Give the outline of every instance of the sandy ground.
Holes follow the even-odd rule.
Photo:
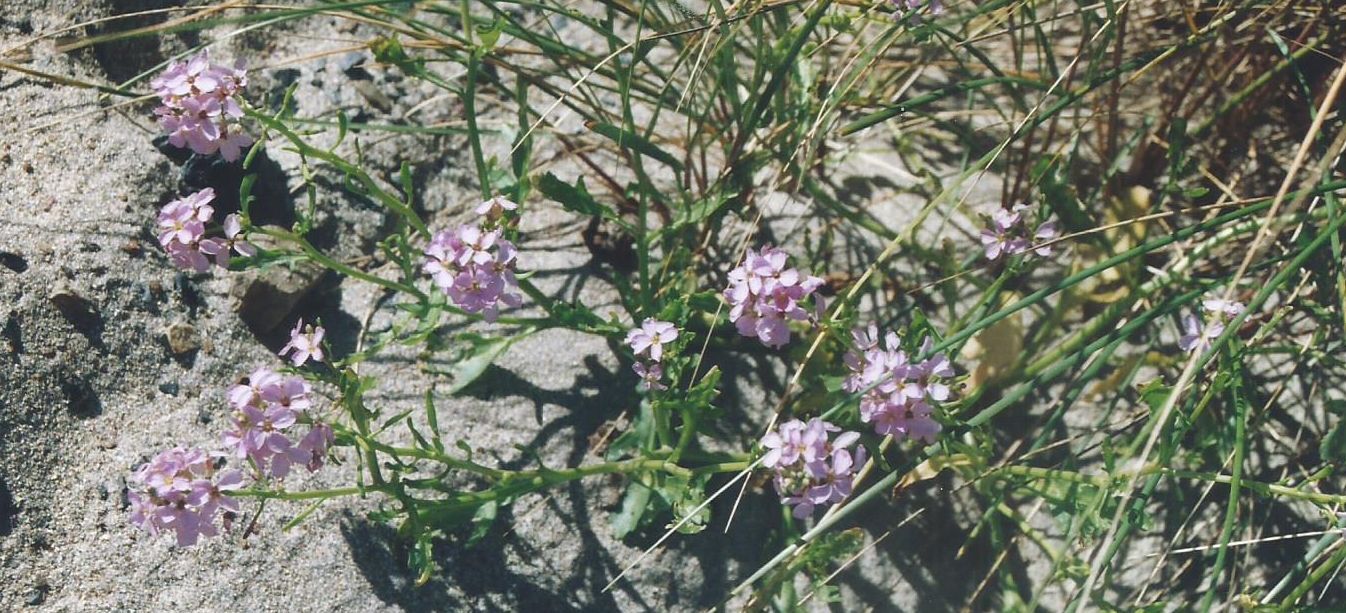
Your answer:
[[[294,530],[278,529],[303,507],[275,504],[261,517],[260,535],[181,550],[132,530],[126,523],[125,478],[147,456],[177,443],[211,445],[227,417],[222,389],[257,364],[277,365],[278,334],[252,331],[235,310],[237,295],[253,278],[241,273],[179,274],[165,260],[150,233],[156,208],[193,184],[193,175],[156,149],[146,106],[112,110],[91,91],[0,72],[0,503],[0,611],[33,606],[55,611],[162,610],[694,610],[712,606],[769,554],[765,521],[779,507],[761,492],[748,497],[728,538],[722,534],[728,501],[714,507],[717,519],[702,536],[677,536],[609,594],[600,589],[658,533],[615,541],[606,526],[620,499],[620,480],[590,481],[518,501],[482,545],[466,550],[446,540],[437,549],[441,574],[426,587],[413,587],[404,564],[405,552],[387,527],[365,519],[378,500],[331,502]],[[588,438],[606,422],[634,408],[633,378],[600,338],[553,330],[523,339],[463,396],[437,398],[446,433],[511,466],[525,462],[515,445],[533,448],[550,465],[576,465],[588,460]],[[947,502],[930,498],[934,512],[917,518],[841,579],[848,604],[940,610],[975,588],[976,579],[953,559]],[[345,69],[357,58],[336,56],[254,71],[251,91],[263,96],[290,82],[300,83],[300,109],[305,115],[339,107],[387,122],[437,94],[377,70],[366,81],[397,95],[390,109],[360,93]],[[584,221],[544,205],[526,219],[522,261],[545,292],[604,308],[613,298],[577,234]],[[463,217],[474,196],[463,142],[447,137],[394,140],[375,135],[364,142],[370,163],[391,174],[402,159],[415,165],[421,207],[436,226]],[[47,43],[36,45],[29,68],[95,82],[125,79],[195,42],[195,34],[62,54]],[[380,295],[365,285],[326,278],[296,304],[282,305],[284,326],[300,315],[323,317],[339,352],[353,349],[361,322],[386,326],[388,312],[374,308]],[[110,14],[117,2],[10,0],[0,18],[0,49],[76,21]],[[385,219],[377,208],[344,196],[335,186],[321,196],[319,234],[340,257],[353,257],[369,249]],[[391,414],[416,405],[441,379],[418,368],[412,355],[392,354],[365,367],[383,381],[370,400]],[[304,32],[328,43],[249,35],[219,46],[219,56],[296,57],[359,34],[334,22],[312,22]],[[770,364],[746,364],[725,394],[755,422],[780,374]],[[283,219],[298,172],[298,160],[273,146],[261,205]],[[317,488],[352,481],[350,464],[327,469],[304,482]],[[454,102],[424,105],[419,122],[454,116]],[[907,513],[878,507],[860,521],[891,525]],[[175,354],[168,330],[196,348]]]

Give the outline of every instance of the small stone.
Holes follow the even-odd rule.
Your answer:
[[[66,319],[78,329],[85,330],[96,327],[100,319],[95,304],[69,286],[62,283],[57,285],[48,298]]]
[[[177,396],[180,390],[179,385],[175,382],[163,382],[158,387],[159,391],[170,396]]]
[[[204,425],[207,425],[211,423],[213,419],[213,417],[209,411],[203,408],[198,411],[198,417],[197,415],[198,422]]]
[[[260,336],[269,334],[284,322],[289,321],[296,305],[315,288],[323,275],[324,269],[312,263],[305,263],[290,267],[271,267],[249,270],[240,274],[230,275],[233,282],[230,292],[233,303],[233,309],[255,334]],[[259,237],[258,246],[264,249],[272,248],[263,237]]]
[[[36,606],[40,605],[45,601],[46,591],[38,588],[34,588],[28,591],[26,599],[26,604],[30,606]]]
[[[135,257],[139,256],[143,251],[143,247],[139,241],[133,239],[128,241],[119,247],[122,251],[130,256]]]
[[[175,322],[166,329],[165,333],[169,347],[174,355],[181,357],[200,349],[201,345],[195,327],[184,322]]]

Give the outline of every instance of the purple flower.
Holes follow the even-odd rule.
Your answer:
[[[254,254],[256,250],[240,238],[241,222],[235,214],[226,217],[224,229],[227,239],[211,238],[206,236],[206,223],[211,220],[214,210],[210,203],[216,198],[213,188],[207,188],[168,203],[161,210],[157,218],[159,241],[176,267],[204,272],[209,269],[212,260],[221,267],[227,267],[229,260],[229,252],[232,248],[249,255]]]
[[[293,352],[291,359],[293,366],[298,367],[311,359],[319,363],[323,361],[324,356],[321,344],[325,335],[325,329],[321,326],[305,326],[302,318],[297,321],[291,333],[289,342],[280,350],[279,355],[284,356],[289,352]]]
[[[943,427],[931,417],[933,410],[930,405],[921,400],[912,400],[899,403],[887,403],[877,408],[866,421],[873,421],[876,433],[887,436],[892,436],[896,441],[907,437],[933,444]]]
[[[238,512],[238,503],[226,494],[243,486],[241,475],[233,470],[217,471],[215,462],[203,450],[178,447],[160,453],[132,474],[133,489],[127,494],[131,509],[130,522],[153,536],[165,531],[174,531],[178,546],[196,545],[201,536],[212,537],[217,535],[216,514],[224,509],[226,527],[231,513]]]
[[[1216,298],[1203,300],[1203,309],[1208,312],[1216,314],[1225,317],[1232,318],[1242,314],[1246,307],[1240,302]]]
[[[643,321],[640,327],[630,330],[627,335],[626,340],[637,357],[647,357],[654,362],[660,362],[663,354],[663,345],[672,342],[678,335],[678,330],[673,323],[648,318]]]
[[[663,372],[662,367],[659,363],[653,363],[647,364],[643,362],[636,362],[633,366],[633,370],[641,379],[641,387],[647,390],[666,390],[667,386],[662,383]]]
[[[248,81],[241,63],[233,67],[210,64],[208,53],[204,51],[185,62],[175,62],[150,83],[162,103],[154,111],[163,131],[168,135],[170,144],[177,147],[186,147],[198,154],[207,155],[218,153],[227,161],[234,161],[240,158],[243,150],[254,142],[239,123],[244,113],[237,100]]]
[[[761,445],[767,450],[762,459],[762,466],[775,472],[773,481],[783,503],[792,506],[794,516],[802,519],[812,514],[816,507],[837,503],[849,496],[852,490],[854,474],[865,461],[865,449],[858,444],[860,436],[857,432],[844,432],[837,426],[817,417],[806,423],[796,419],[785,422],[762,438]]]
[[[803,437],[804,423],[796,419],[781,424],[777,430],[768,433],[761,441],[763,446],[769,450],[763,457],[762,465],[767,468],[773,468],[792,465],[802,456],[804,450]]]
[[[502,238],[499,230],[484,230],[478,226],[461,226],[454,230],[444,230],[436,233],[424,251],[426,258],[422,269],[458,307],[469,313],[480,313],[487,322],[495,321],[501,305],[516,307],[522,303],[514,270],[517,251],[510,242]]]
[[[1203,353],[1211,347],[1213,341],[1222,335],[1230,321],[1244,312],[1245,306],[1239,302],[1215,298],[1203,300],[1202,309],[1209,314],[1209,321],[1205,322],[1196,314],[1188,314],[1183,319],[1183,333],[1178,342],[1180,349],[1187,352],[1197,351]]]
[[[900,349],[900,339],[890,331],[884,338],[883,349],[874,340],[878,335],[877,329],[871,325],[867,330],[856,329],[853,333],[857,349],[845,355],[846,366],[853,372],[842,385],[845,390],[854,393],[863,391],[859,407],[861,422],[873,424],[876,433],[900,440],[908,437],[933,443],[941,427],[932,417],[933,409],[930,403],[947,401],[953,392],[945,381],[956,374],[945,354],[935,354],[919,363],[912,363]],[[933,351],[933,340],[928,337],[923,340],[920,353],[929,356]]]
[[[746,337],[757,338],[767,346],[778,348],[788,343],[791,337],[788,321],[804,321],[810,319],[810,313],[800,303],[810,298],[823,283],[820,278],[806,275],[793,268],[787,268],[788,253],[770,246],[764,246],[760,252],[749,249],[742,263],[728,274],[729,284],[724,293],[731,306],[729,317],[740,334]]]
[[[229,402],[234,411],[231,428],[222,435],[222,442],[236,457],[249,459],[260,473],[279,479],[287,476],[293,464],[314,465],[313,453],[318,450],[318,444],[325,435],[321,434],[304,444],[296,445],[286,432],[297,423],[299,415],[312,407],[311,386],[301,376],[280,376],[264,367],[253,372],[246,381],[231,388],[228,394]]]
[[[248,406],[235,415],[233,428],[224,434],[223,443],[233,449],[237,457],[250,459],[261,473],[277,479],[286,478],[293,463],[307,463],[310,459],[303,451],[295,446],[284,431],[296,423],[296,412],[284,407],[272,406],[265,409]]]
[[[1026,228],[1024,212],[1029,209],[1028,205],[1018,203],[1010,209],[999,209],[991,214],[992,227],[981,230],[979,237],[988,260],[994,261],[1002,256],[1012,256],[1024,253],[1030,250],[1041,256],[1051,255],[1051,247],[1045,244],[1059,236],[1058,225],[1053,221],[1047,221],[1039,225],[1030,237]]]
[[[314,423],[311,429],[300,441],[296,447],[308,457],[305,467],[311,472],[315,472],[323,466],[328,451],[335,439],[333,431],[329,425],[322,423]]]

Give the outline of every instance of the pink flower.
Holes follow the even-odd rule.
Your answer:
[[[933,410],[929,402],[945,402],[951,397],[951,389],[945,381],[956,374],[945,354],[935,354],[920,363],[909,363],[906,354],[900,350],[900,339],[893,333],[886,334],[883,349],[878,348],[873,340],[878,330],[872,326],[867,331],[855,330],[852,335],[856,340],[856,350],[846,354],[846,364],[853,374],[843,382],[843,389],[853,393],[864,392],[860,400],[859,412],[862,423],[872,423],[876,433],[900,440],[908,437],[933,443],[941,427],[932,417]],[[930,355],[933,351],[933,341],[928,337],[922,343],[920,354]]]
[[[741,335],[758,339],[768,346],[777,348],[787,344],[792,336],[787,321],[807,321],[811,313],[799,304],[810,298],[824,282],[818,277],[804,275],[794,268],[787,268],[788,253],[770,246],[764,246],[760,252],[749,249],[741,264],[729,272],[729,285],[723,294],[731,305],[729,317]]]
[[[228,395],[230,405],[234,408],[232,427],[223,434],[222,442],[236,457],[249,459],[261,474],[279,479],[287,476],[293,464],[314,465],[313,455],[322,436],[296,446],[287,431],[298,422],[299,415],[312,407],[311,386],[302,377],[278,375],[264,367],[253,372],[247,381],[231,388]]]
[[[176,267],[203,272],[209,269],[212,260],[221,267],[227,267],[229,260],[229,250],[233,248],[248,255],[254,254],[255,250],[238,236],[241,232],[241,221],[234,214],[226,218],[224,228],[227,239],[211,238],[206,236],[206,225],[211,219],[215,209],[209,204],[216,198],[213,188],[207,188],[168,203],[161,210],[157,219],[159,241]]]
[[[637,357],[647,357],[654,362],[660,362],[663,354],[663,345],[672,342],[678,335],[678,331],[675,325],[669,322],[646,318],[640,327],[630,330],[627,335],[626,341]]]
[[[305,326],[302,318],[297,321],[291,333],[289,342],[280,350],[279,355],[283,356],[292,351],[291,359],[293,366],[298,367],[311,359],[319,363],[323,361],[324,356],[321,344],[325,335],[325,329],[320,326]]]
[[[297,448],[309,457],[305,467],[311,472],[316,472],[324,463],[328,451],[335,439],[333,431],[329,425],[322,423],[314,423],[308,434],[298,443]]]
[[[424,251],[426,258],[422,269],[458,307],[470,313],[481,313],[486,322],[494,321],[498,315],[500,305],[517,308],[522,302],[514,270],[517,252],[513,244],[502,238],[499,230],[487,231],[478,226],[461,226],[454,231],[444,230],[436,233]]]
[[[207,52],[203,52],[184,62],[176,62],[150,83],[162,103],[154,111],[164,132],[169,136],[169,143],[177,147],[186,147],[198,154],[207,155],[218,153],[227,161],[234,161],[240,158],[243,150],[254,142],[237,121],[244,115],[238,99],[247,82],[246,73],[241,63],[233,67],[211,64]]]
[[[195,545],[201,536],[212,537],[217,535],[216,516],[220,510],[226,511],[224,521],[227,526],[230,514],[238,511],[237,502],[226,494],[243,486],[241,475],[233,470],[217,471],[215,462],[203,450],[178,447],[160,453],[132,474],[133,489],[127,494],[131,509],[130,522],[153,536],[167,530],[174,531],[179,547]]]
[[[861,435],[854,432],[842,432],[839,427],[818,418],[813,418],[806,423],[796,419],[785,422],[762,438],[761,445],[767,450],[762,459],[762,466],[774,471],[774,483],[783,503],[792,506],[794,516],[801,519],[809,516],[819,506],[837,503],[851,494],[853,483],[853,475],[864,462],[866,457],[864,447],[857,444]]]
[[[1239,302],[1216,298],[1203,300],[1202,309],[1209,314],[1209,322],[1204,322],[1197,314],[1189,314],[1183,318],[1183,334],[1179,340],[1179,348],[1190,353],[1194,351],[1205,353],[1211,346],[1212,342],[1223,334],[1229,322],[1244,312],[1245,306]]]
[[[991,214],[992,226],[981,231],[979,236],[988,260],[995,260],[1002,256],[1013,256],[1032,250],[1038,255],[1043,256],[1051,255],[1051,247],[1044,244],[1058,237],[1059,231],[1055,221],[1047,221],[1039,225],[1033,233],[1031,242],[1026,228],[1024,214],[1029,208],[1027,204],[1017,204],[1010,209],[1000,208]]]

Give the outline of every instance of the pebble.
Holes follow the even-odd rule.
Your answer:
[[[165,333],[170,349],[175,356],[183,356],[199,349],[201,344],[194,326],[183,322],[175,322],[166,329]]]
[[[177,396],[180,390],[179,385],[175,382],[163,382],[158,387],[159,391],[170,396]]]

